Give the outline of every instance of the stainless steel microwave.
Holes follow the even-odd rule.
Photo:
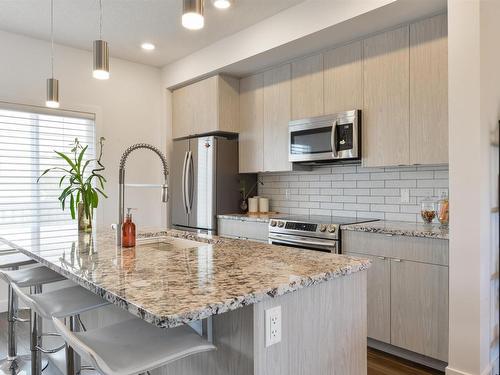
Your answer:
[[[353,110],[336,114],[291,121],[289,123],[289,162],[298,162],[306,164],[322,164],[331,162],[360,160],[361,156],[361,110]]]

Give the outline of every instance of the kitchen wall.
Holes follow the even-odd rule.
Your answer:
[[[60,94],[61,108],[96,113],[96,137],[106,137],[103,162],[106,167],[104,174],[108,181],[106,187],[109,199],[102,199],[97,214],[97,223],[99,227],[108,228],[110,224],[117,221],[118,209],[118,165],[121,154],[129,146],[138,142],[150,143],[165,151],[168,128],[166,124],[166,92],[162,90],[160,69],[155,68],[118,59],[110,59],[111,77],[108,81],[98,81],[91,76],[92,54],[88,51],[55,45],[55,77],[60,80]],[[49,59],[50,53],[50,43],[16,34],[0,31],[0,44],[2,48],[2,57],[0,63],[0,101],[42,106],[45,102],[45,81],[50,75]],[[157,189],[128,189],[125,203],[129,207],[137,207],[134,217],[139,228],[146,226],[164,226],[167,221],[167,211],[165,205],[161,203],[161,192]],[[136,151],[127,161],[127,182],[161,183],[161,164],[158,158],[148,151]],[[0,281],[0,311],[5,310],[6,304],[6,285]]]
[[[130,145],[140,142],[150,143],[165,151],[166,145],[165,94],[161,87],[161,74],[160,69],[117,59],[110,59],[111,77],[106,81],[100,81],[91,77],[92,55],[90,51],[55,45],[55,76],[60,82],[60,94],[61,108],[96,113],[96,137],[104,136],[106,140],[104,151],[103,163],[106,167],[105,175],[108,180],[106,190],[110,199],[100,201],[100,206],[97,213],[97,225],[103,227],[108,227],[117,220],[118,203],[118,165],[121,154]],[[16,34],[0,31],[0,43],[3,51],[0,65],[0,101],[43,106],[45,102],[45,81],[50,75],[50,43]],[[166,208],[161,202],[160,190],[128,189],[126,206],[139,208],[135,215],[135,221],[142,226],[158,226],[166,223]],[[161,183],[161,164],[158,158],[148,151],[136,151],[127,161],[127,181],[139,183]]]
[[[343,165],[341,166],[315,167],[312,171],[280,173],[266,173],[258,175],[265,185],[259,187],[259,195],[271,198],[271,210],[285,213],[305,215],[326,215],[406,221],[411,222],[422,221],[419,214],[421,200],[429,196],[440,196],[442,192],[448,193],[448,165],[377,168],[365,168],[354,165]],[[409,189],[409,203],[401,203],[401,195],[402,189]]]

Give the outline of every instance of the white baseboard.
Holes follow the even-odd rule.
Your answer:
[[[467,372],[463,372],[452,368],[449,366],[447,366],[446,369],[445,374],[448,375],[474,375],[472,374]]]
[[[467,372],[459,371],[461,370],[454,369],[449,366],[446,369],[446,375],[498,375],[494,373],[495,367],[498,360],[498,356],[497,358],[490,362],[490,363],[480,374],[476,374]]]

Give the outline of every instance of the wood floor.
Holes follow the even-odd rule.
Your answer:
[[[374,349],[368,348],[368,375],[443,375],[443,372],[432,369],[422,366]]]
[[[367,375],[441,375],[445,373],[424,367],[374,349],[368,348],[368,370]],[[18,350],[20,354],[29,353],[29,346],[28,342],[29,332],[27,324],[20,324],[18,331]],[[7,329],[6,314],[1,312],[0,317],[0,360],[6,356]],[[60,375],[60,372],[55,369],[49,367],[43,375]],[[28,317],[27,315],[22,317]]]

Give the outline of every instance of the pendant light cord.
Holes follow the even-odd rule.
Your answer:
[[[102,21],[103,15],[102,0],[99,0],[99,39],[102,40]]]
[[[51,77],[54,78],[54,11],[53,0],[51,0],[51,25],[50,24],[51,30]]]

